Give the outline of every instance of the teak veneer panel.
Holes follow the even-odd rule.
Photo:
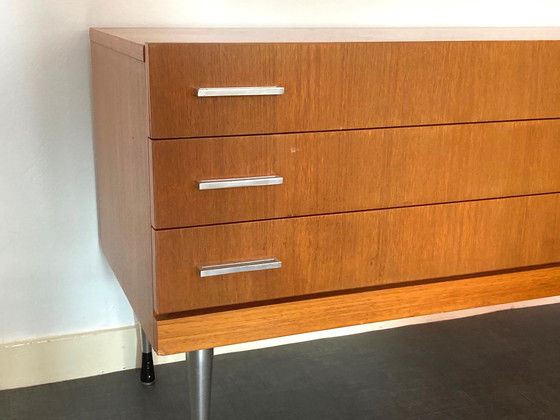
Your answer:
[[[99,233],[101,246],[137,317],[153,345],[157,346],[153,313],[153,264],[150,219],[150,191],[149,150],[147,136],[148,127],[146,86],[146,76],[143,64],[134,59],[92,42],[91,48],[92,56],[93,99],[95,130],[95,154]]]
[[[167,319],[157,320],[159,354],[170,354],[314,331],[430,314],[553,296],[560,294],[560,268],[550,268],[401,287],[291,302],[281,303]]]
[[[297,132],[492,121],[560,118],[560,41],[470,41],[458,42],[443,41],[437,42],[204,44],[147,44],[151,132],[151,138],[171,138]],[[285,94],[280,96],[221,97],[195,97],[195,87],[285,86]]]
[[[476,124],[278,135],[151,141],[153,166],[153,226],[157,229],[340,212],[554,192],[560,191],[560,120]],[[278,175],[284,178],[283,185],[198,191],[196,180],[255,176]]]
[[[156,312],[160,314],[325,292],[492,271],[560,262],[560,193],[534,196],[328,215],[155,231]],[[282,268],[270,270],[231,274],[206,278],[199,278],[197,266],[252,260],[275,257],[282,261]]]

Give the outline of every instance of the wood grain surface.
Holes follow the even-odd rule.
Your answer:
[[[157,350],[159,354],[170,354],[320,330],[471,308],[560,295],[560,267],[542,269],[409,286],[384,289],[336,296],[273,304],[159,320],[157,326],[159,346]]]
[[[90,28],[90,39],[107,47],[112,48],[139,60],[144,60],[144,47],[148,43],[275,43],[314,42],[318,43],[335,42],[388,42],[463,41],[514,40],[560,40],[560,27],[525,27],[509,28],[487,27],[453,28],[291,28],[138,28],[127,28]]]
[[[560,118],[560,66],[560,41],[502,41],[472,42],[317,43],[207,44],[148,44],[147,53],[151,110],[151,138],[170,138],[295,132],[490,121]],[[195,97],[195,87],[285,86],[285,94],[280,96],[221,97]]]
[[[101,246],[151,342],[161,355],[316,330],[560,294],[559,267],[455,280],[448,277],[560,263],[560,202],[557,134],[560,115],[560,29],[473,29],[345,30],[319,29],[285,30],[91,29],[94,103],[96,172]],[[195,191],[196,179],[266,175],[285,176],[284,185],[224,191]],[[196,266],[265,258],[280,258],[283,268],[200,279]],[[197,87],[268,86],[285,86],[283,96],[199,98],[193,94]],[[274,298],[299,299],[273,303]],[[457,203],[424,205],[452,201]]]
[[[148,124],[145,68],[143,63],[92,42],[91,47],[94,108],[96,181],[99,229],[101,246],[138,319],[153,345],[157,345],[153,315],[153,288],[152,249],[150,219],[150,193],[149,150],[147,136]]]
[[[151,141],[153,166],[153,226],[158,229],[382,208],[532,194],[560,191],[560,120],[477,124],[279,135]],[[196,180],[257,176],[278,175],[285,179],[282,185],[199,191]]]
[[[155,231],[156,312],[161,314],[240,303],[389,284],[560,262],[560,194],[534,196],[328,215]],[[277,257],[284,265],[279,269],[231,274],[200,279],[196,266],[254,260]]]

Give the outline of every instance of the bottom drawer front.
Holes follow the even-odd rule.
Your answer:
[[[226,305],[379,285],[389,284],[560,262],[560,194],[546,195],[328,215],[158,231],[154,231],[156,263],[156,309],[158,313],[168,313]],[[232,263],[251,262],[275,258],[280,264],[272,269],[245,271],[207,277],[201,277],[201,267]]]

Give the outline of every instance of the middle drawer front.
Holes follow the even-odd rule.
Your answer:
[[[436,278],[560,262],[560,193],[534,196],[340,214],[158,231],[154,231],[156,302],[156,311],[160,314],[318,293]],[[259,260],[275,259],[283,264],[280,268],[203,277],[199,267]]]
[[[478,124],[279,135],[152,141],[153,183],[153,227],[159,229],[382,208],[554,192],[560,191],[560,120]],[[269,185],[221,188],[228,185],[212,182],[200,185],[199,181],[243,178],[241,185],[267,183],[253,177],[276,176]],[[219,189],[199,189],[213,186]]]

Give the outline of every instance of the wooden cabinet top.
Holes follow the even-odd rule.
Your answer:
[[[142,61],[145,60],[145,45],[152,43],[312,43],[353,42],[420,42],[443,41],[489,41],[560,40],[560,27],[506,28],[478,28],[471,27],[467,28],[91,28],[90,37],[92,41],[123,53]]]

